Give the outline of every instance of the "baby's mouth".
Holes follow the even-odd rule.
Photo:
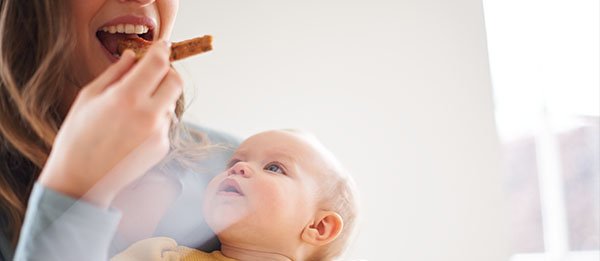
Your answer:
[[[241,190],[238,183],[234,180],[230,178],[226,179],[219,185],[217,193],[223,195],[228,195],[233,196],[231,195],[239,196],[243,196],[244,194]]]
[[[118,24],[116,25],[106,26],[99,29],[96,34],[97,38],[107,51],[115,57],[120,57],[118,50],[118,44],[119,40],[124,39],[131,39],[140,38],[151,42],[154,38],[154,28],[145,25],[125,24]]]

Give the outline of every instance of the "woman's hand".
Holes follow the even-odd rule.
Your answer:
[[[130,51],[125,52],[119,61],[111,66],[100,76],[80,91],[65,120],[56,138],[50,155],[40,177],[41,184],[58,191],[106,207],[120,190],[142,175],[165,156],[169,149],[169,131],[175,104],[182,92],[182,80],[175,71],[170,68],[169,57],[169,46],[165,41],[161,41],[154,44],[145,56],[135,64],[134,53]]]

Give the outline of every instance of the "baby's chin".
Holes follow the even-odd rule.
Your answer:
[[[209,207],[205,207],[204,212],[204,216],[207,223],[214,232],[218,234],[224,231],[228,231],[238,226],[242,223],[247,220],[248,213],[238,206],[230,205],[220,205],[214,206]]]

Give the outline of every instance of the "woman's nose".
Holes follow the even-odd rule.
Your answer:
[[[250,177],[252,172],[250,168],[247,163],[243,162],[238,162],[228,170],[228,175],[240,175],[244,177]]]

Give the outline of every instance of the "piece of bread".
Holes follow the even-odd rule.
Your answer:
[[[212,36],[208,35],[179,42],[172,42],[171,49],[170,60],[175,61],[212,50]],[[138,37],[139,38],[132,38],[120,39],[118,42],[118,52],[120,56],[125,50],[130,49],[134,51],[137,59],[141,58],[152,44],[152,42]]]

